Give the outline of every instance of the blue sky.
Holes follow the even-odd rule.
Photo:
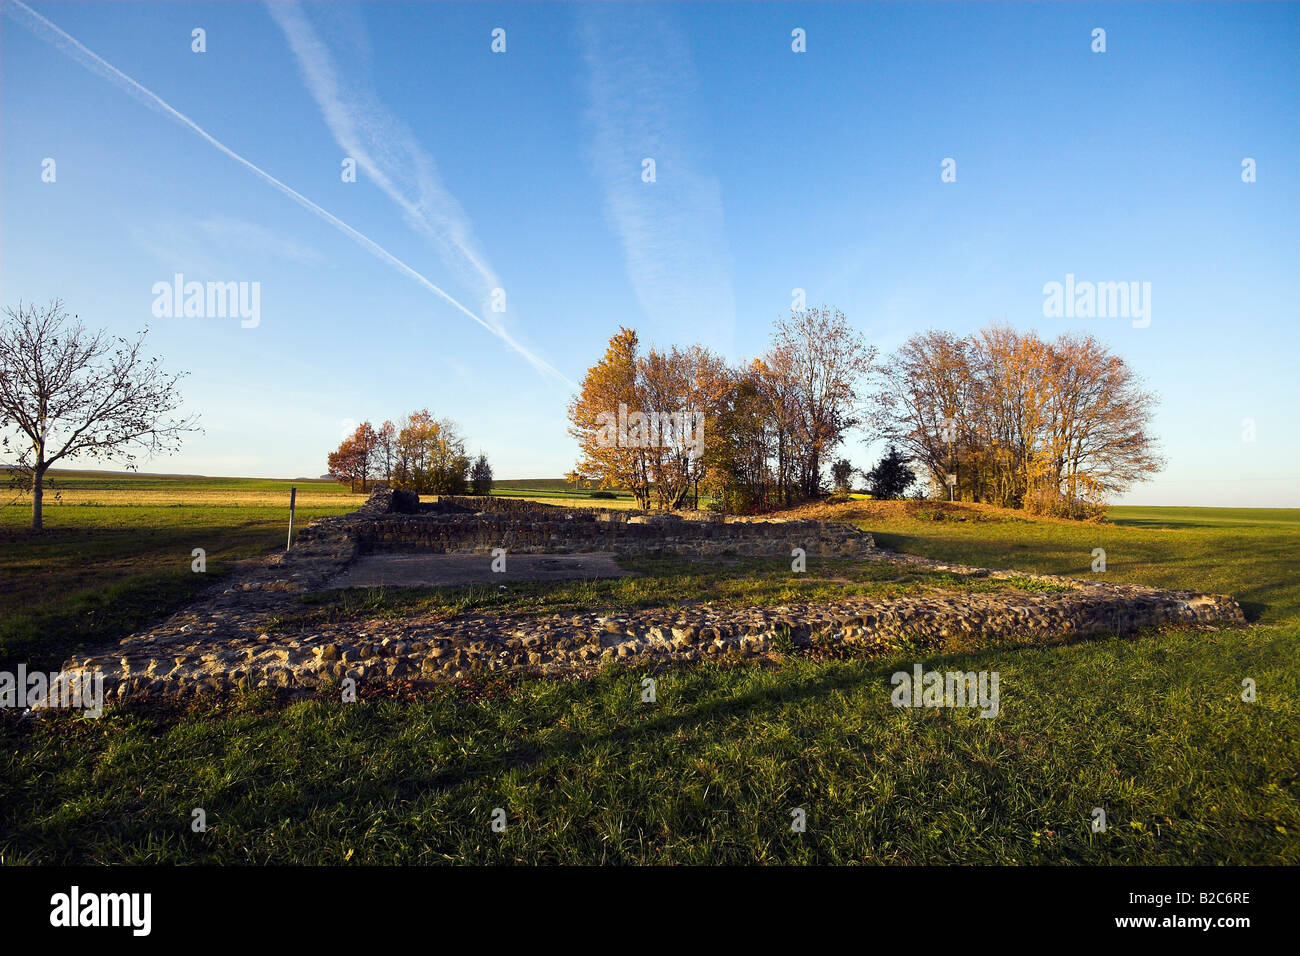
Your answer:
[[[1300,348],[1300,7],[1295,4],[688,4],[644,5],[388,3],[0,3],[0,303],[61,297],[86,323],[124,333],[149,325],[152,348],[170,368],[190,370],[183,394],[206,430],[146,470],[288,477],[319,475],[347,420],[396,418],[419,406],[453,418],[505,477],[562,475],[575,459],[563,412],[574,386],[620,323],[660,346],[700,341],[737,360],[760,353],[795,288],[841,309],[883,354],[926,327],[971,332],[995,318],[1045,333],[1092,331],[1135,367],[1163,400],[1154,423],[1170,465],[1125,503],[1300,506]],[[1082,280],[1151,282],[1151,320],[1044,318],[1043,286],[1070,273]],[[153,286],[179,272],[188,280],[260,282],[260,320],[153,317]],[[853,441],[848,457],[869,466],[878,450]],[[358,159],[357,182],[341,181],[343,157]],[[957,182],[940,182],[945,157],[956,159]],[[655,158],[656,183],[641,182],[643,158]],[[1244,157],[1256,160],[1257,182],[1241,182]],[[807,52],[791,51],[792,29],[806,30]],[[206,53],[191,51],[193,28],[206,30]],[[1095,27],[1106,29],[1106,53],[1091,52]],[[491,52],[496,27],[506,30],[506,53]],[[491,311],[494,288],[505,290],[506,312]],[[56,182],[42,182],[44,159],[56,160]],[[161,108],[150,92],[213,139]]]

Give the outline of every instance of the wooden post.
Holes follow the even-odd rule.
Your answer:
[[[296,503],[296,487],[291,487],[291,493],[289,521],[288,538],[286,546],[286,551],[290,550],[292,542],[294,514]]]

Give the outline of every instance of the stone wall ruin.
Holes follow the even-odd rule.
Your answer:
[[[309,692],[343,681],[453,681],[477,672],[505,671],[543,676],[572,674],[616,660],[689,662],[721,654],[764,655],[786,646],[849,644],[876,655],[909,646],[919,653],[942,651],[954,640],[977,643],[1018,634],[1034,641],[1102,634],[1128,635],[1159,625],[1211,628],[1246,624],[1240,605],[1229,596],[957,565],[874,549],[870,536],[845,524],[661,519],[643,515],[586,516],[601,509],[548,508],[501,499],[442,499],[426,502],[381,488],[355,513],[314,521],[289,551],[268,558],[169,618],[121,641],[117,647],[67,661],[57,681],[61,687],[101,678],[109,701],[137,695],[214,693],[240,688],[281,688]],[[497,546],[555,551],[604,544],[628,553],[787,554],[795,542],[811,555],[845,556],[993,581],[1034,580],[1051,586],[1040,592],[1011,587],[984,593],[927,588],[911,595],[886,599],[846,597],[813,605],[738,607],[701,603],[612,614],[592,610],[547,616],[470,614],[447,619],[434,612],[396,619],[346,620],[282,633],[269,622],[300,611],[295,596],[324,588],[363,548],[480,550]]]
[[[775,521],[729,518],[699,513],[688,516],[613,509],[556,506],[518,499],[440,495],[425,502],[407,492],[395,492],[381,485],[357,513],[315,522],[304,531],[298,542],[305,544],[331,537],[350,537],[359,553],[489,553],[496,548],[519,554],[604,552],[631,555],[790,557],[794,548],[802,548],[808,557],[849,558],[866,555],[875,547],[871,535],[845,523],[814,521]]]

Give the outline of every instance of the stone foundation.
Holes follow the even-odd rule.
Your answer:
[[[689,518],[612,509],[567,508],[513,499],[444,496],[418,503],[419,513],[414,513],[387,488],[379,488],[359,512],[313,523],[303,533],[299,543],[349,539],[361,553],[386,552],[488,553],[498,547],[515,554],[543,554],[603,552],[618,554],[705,556],[789,557],[794,548],[802,548],[808,557],[859,557],[874,548],[872,536],[848,524],[816,521],[769,521],[707,517]]]
[[[582,518],[564,508],[537,518],[534,505],[523,521],[497,521],[504,513],[478,514],[452,499],[417,515],[393,515],[391,492],[377,493],[356,513],[311,523],[290,552],[267,559],[220,591],[211,593],[154,628],[123,640],[116,650],[66,662],[60,681],[77,682],[99,671],[110,701],[141,694],[191,694],[245,687],[313,689],[348,677],[359,682],[389,679],[455,680],[479,671],[559,675],[596,667],[606,660],[689,661],[726,652],[751,657],[794,646],[845,644],[878,653],[902,647],[939,650],[955,640],[1015,636],[1043,639],[1109,633],[1122,635],[1161,625],[1211,627],[1244,624],[1241,608],[1232,597],[967,567],[875,550],[868,535],[819,522],[613,521]],[[1057,590],[952,591],[930,588],[914,596],[886,600],[853,598],[813,605],[741,608],[699,605],[683,609],[660,608],[610,616],[590,612],[546,617],[461,615],[451,619],[424,616],[322,625],[311,633],[267,633],[271,619],[303,612],[292,600],[298,593],[323,589],[365,546],[410,549],[412,539],[452,550],[589,550],[594,536],[629,553],[717,554],[732,548],[789,558],[789,547],[804,547],[809,554],[917,566],[983,579],[1027,578],[1053,585]],[[622,534],[607,528],[641,529]]]

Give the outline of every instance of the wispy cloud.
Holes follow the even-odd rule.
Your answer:
[[[131,233],[137,244],[152,255],[185,271],[217,278],[246,269],[249,259],[263,264],[269,260],[278,260],[310,266],[320,265],[325,260],[317,251],[301,243],[278,235],[259,224],[222,216],[214,216],[206,219],[151,223],[148,228],[138,228]]]
[[[386,107],[371,87],[364,65],[364,24],[354,21],[331,42],[352,47],[343,51],[347,69],[341,71],[331,48],[297,3],[273,0],[266,7],[286,37],[306,85],[321,110],[325,122],[343,154],[355,160],[359,169],[399,207],[409,225],[436,244],[445,262],[480,296],[484,305],[491,291],[501,284],[478,243],[469,220],[456,198],[444,187],[432,156],[422,148],[406,124]]]
[[[271,258],[285,260],[307,265],[315,265],[322,261],[320,254],[310,247],[277,234],[259,224],[222,216],[213,216],[198,222],[197,227],[207,238],[223,247],[232,247],[259,259]]]
[[[187,116],[178,111],[156,94],[90,50],[74,38],[19,0],[8,0],[3,6],[10,17],[94,72],[105,78],[144,104],[187,127],[215,148],[240,164],[287,197],[325,221],[372,254],[420,284],[497,337],[541,372],[554,377],[572,388],[573,382],[552,366],[523,346],[501,328],[487,322],[438,286],[374,241],[228,147]]]
[[[704,171],[692,132],[698,116],[695,72],[686,40],[672,29],[663,10],[622,6],[583,8],[579,30],[588,76],[589,162],[604,192],[607,215],[623,246],[627,272],[639,303],[656,332],[695,339],[728,350],[734,334],[735,308],[731,279],[732,263],[726,238],[721,189],[718,180]],[[642,162],[648,157],[655,161],[656,182],[642,182]]]

